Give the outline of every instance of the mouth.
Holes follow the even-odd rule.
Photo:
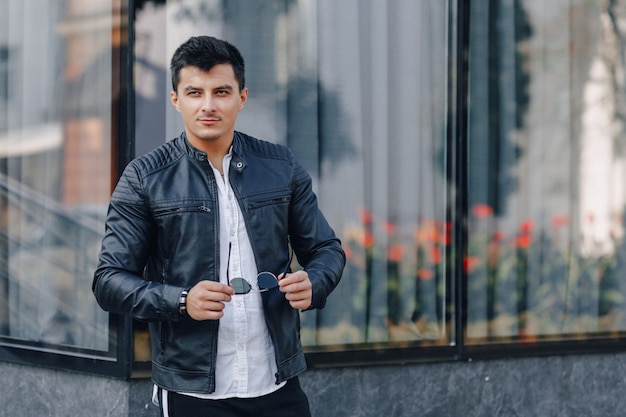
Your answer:
[[[208,125],[217,124],[215,123],[219,122],[219,119],[215,118],[203,118],[199,119],[199,121],[200,123]]]

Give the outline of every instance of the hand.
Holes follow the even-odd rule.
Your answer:
[[[188,291],[186,302],[187,313],[192,319],[199,320],[217,320],[224,315],[224,303],[230,301],[234,292],[233,288],[227,285],[212,281],[205,280],[198,283]]]
[[[297,309],[305,310],[311,306],[312,302],[312,285],[307,272],[303,270],[299,270],[294,273],[288,274],[283,274],[279,275],[279,287],[281,292],[285,293],[285,298],[289,301],[292,308]]]

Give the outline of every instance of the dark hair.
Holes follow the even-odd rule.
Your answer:
[[[245,86],[245,67],[243,57],[235,46],[225,41],[209,36],[197,36],[191,38],[179,46],[173,55],[171,60],[170,67],[172,82],[172,86],[175,92],[180,81],[180,72],[184,67],[193,66],[197,67],[205,71],[210,71],[215,65],[224,64],[230,64],[234,71],[235,77],[239,84],[240,92]]]

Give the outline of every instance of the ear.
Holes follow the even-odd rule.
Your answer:
[[[248,95],[248,90],[249,89],[245,88],[240,91],[240,109],[238,110],[242,110],[244,106],[247,101]]]
[[[172,104],[176,110],[180,112],[179,105],[178,97],[176,91],[171,91],[170,94],[170,99]]]

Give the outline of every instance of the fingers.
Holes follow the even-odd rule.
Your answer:
[[[231,296],[234,292],[230,286],[217,282],[205,280],[198,283],[188,291],[187,300],[187,312],[192,319],[199,320],[216,320],[220,318],[224,315],[224,303],[231,301]]]
[[[312,285],[307,272],[303,270],[301,270],[291,274],[282,274],[279,278],[279,286],[281,291],[285,294],[285,298],[289,301],[292,308],[304,310],[310,307],[312,303]]]

